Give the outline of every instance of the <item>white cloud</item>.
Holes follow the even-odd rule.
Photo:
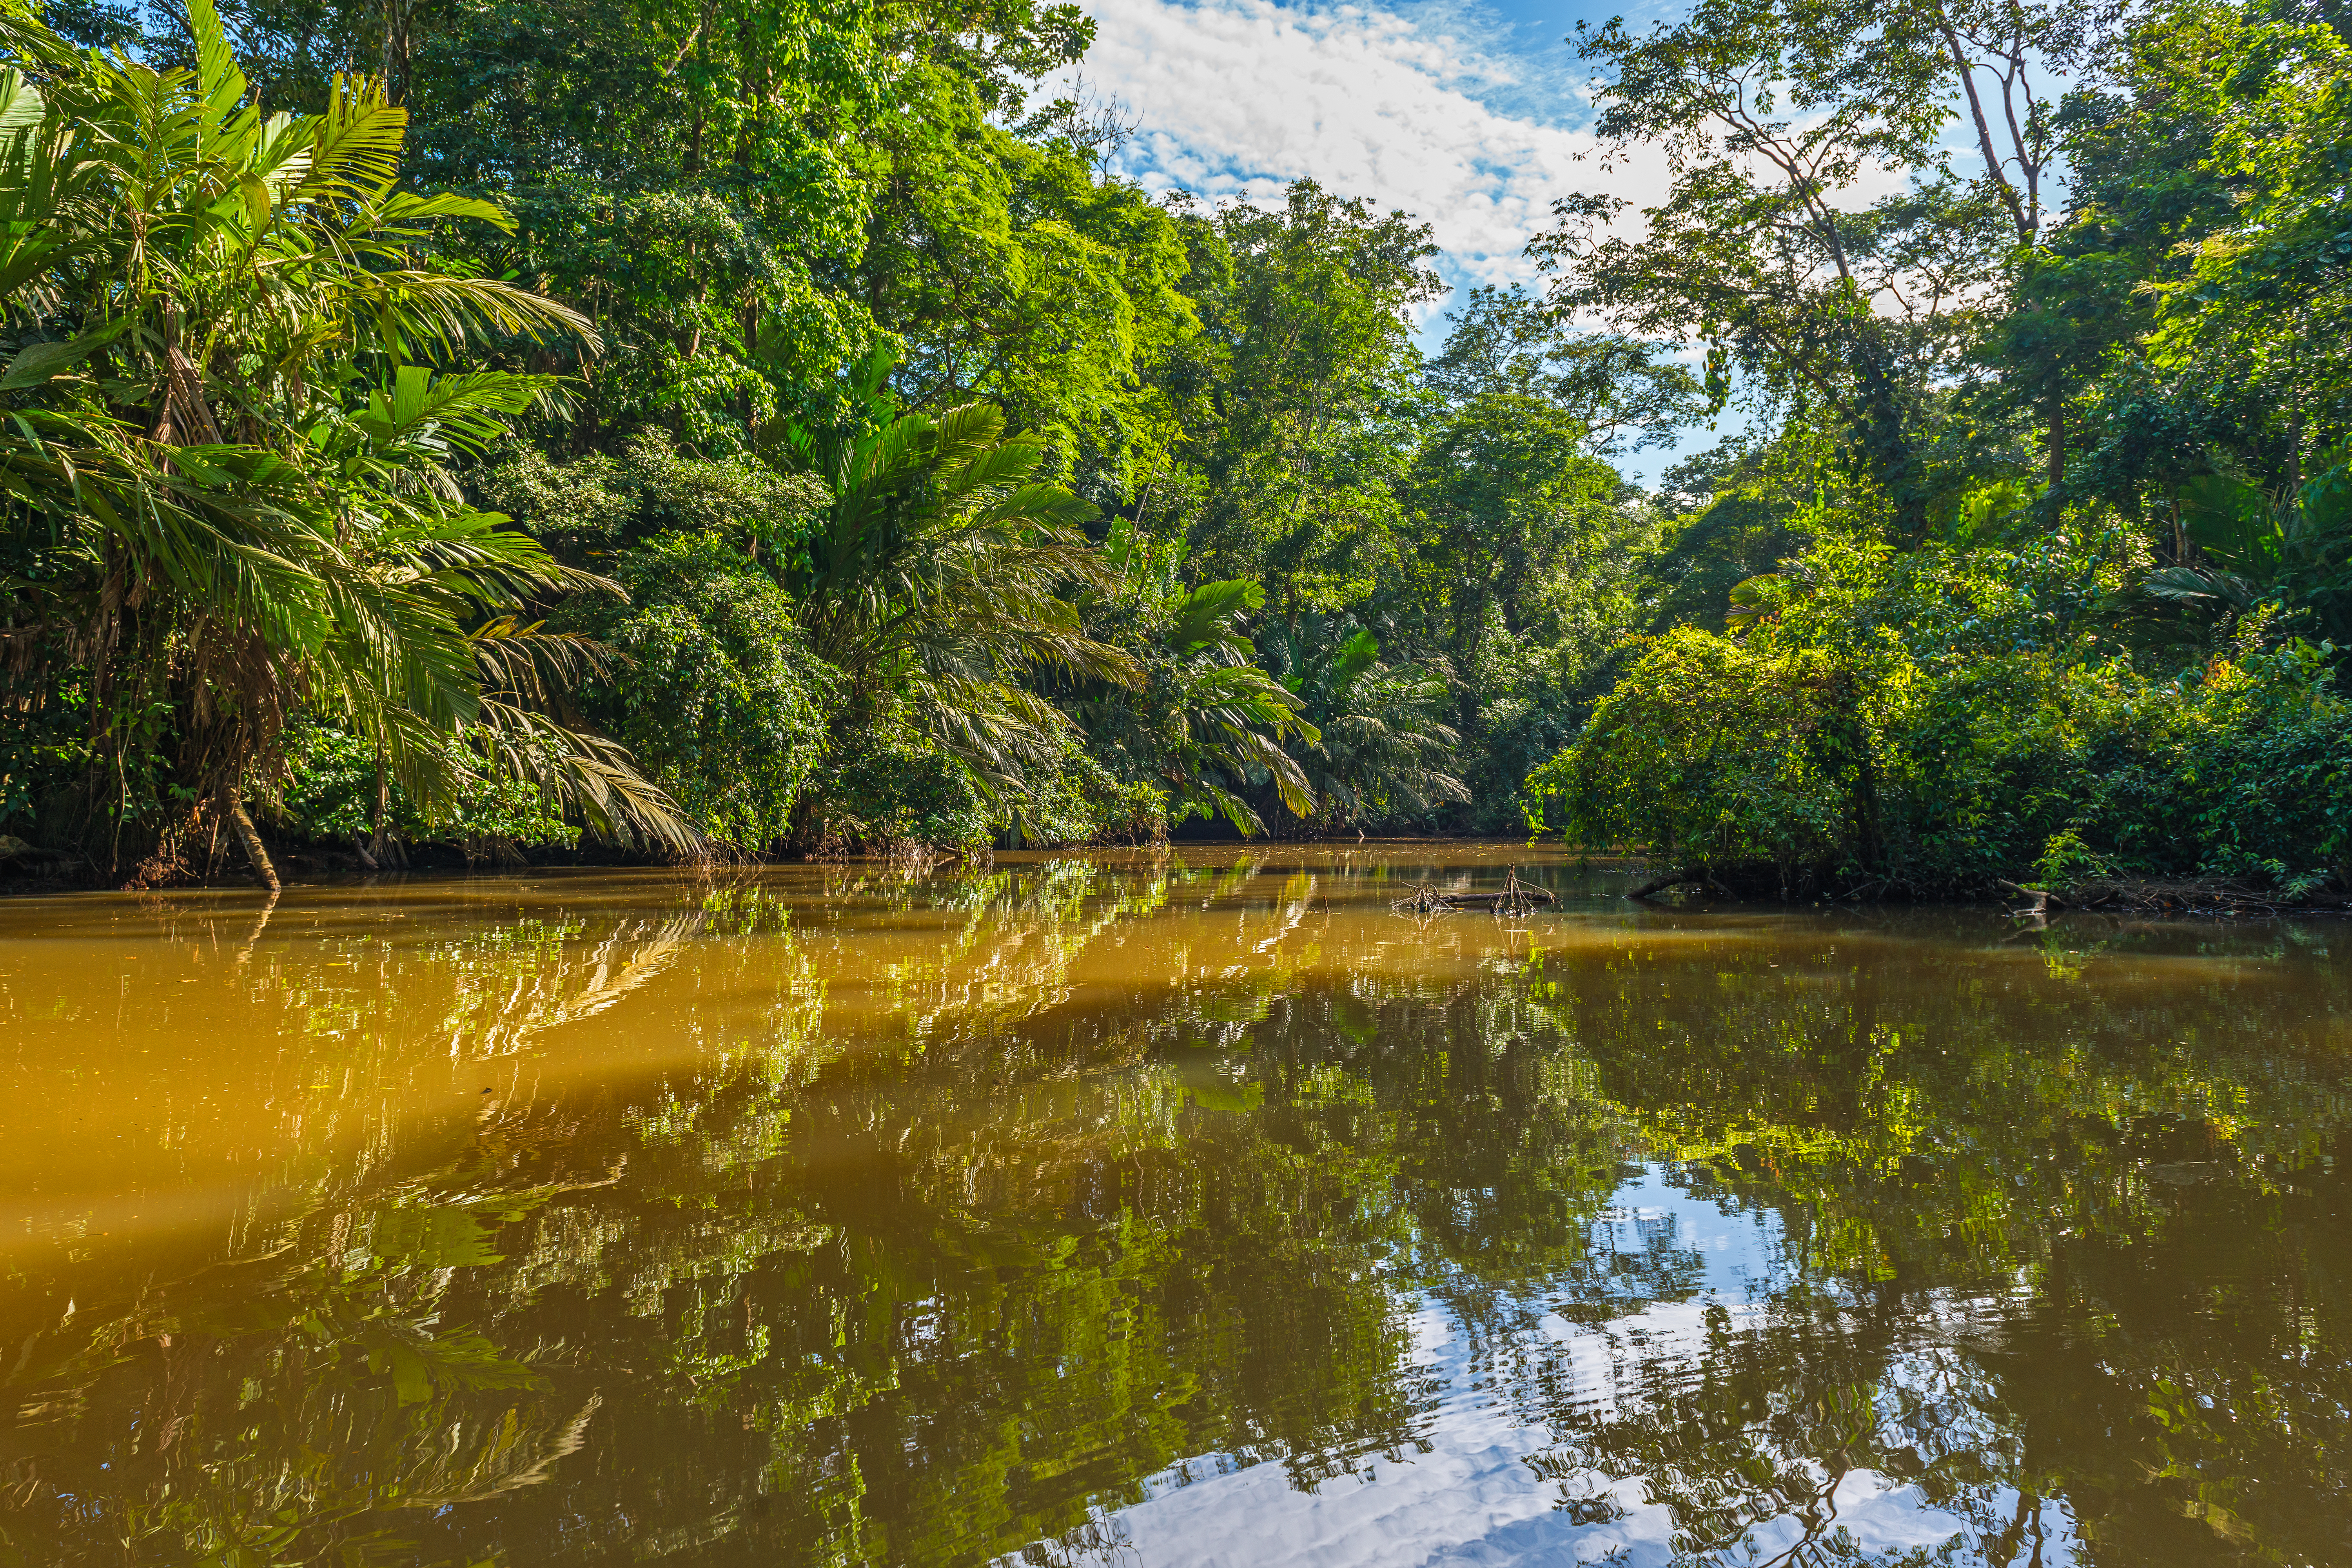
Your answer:
[[[1530,237],[1549,226],[1550,202],[1570,191],[1605,191],[1640,200],[1664,190],[1664,163],[1654,154],[1604,171],[1589,133],[1566,121],[1583,109],[1561,81],[1541,80],[1567,64],[1540,66],[1507,51],[1504,25],[1481,11],[1428,5],[1405,10],[1349,5],[1300,8],[1254,0],[1096,0],[1098,37],[1084,66],[1088,88],[1124,105],[1140,126],[1121,163],[1150,189],[1182,188],[1207,198],[1268,199],[1290,180],[1307,175],[1339,195],[1369,197],[1429,222],[1453,280],[1478,283],[1533,279],[1535,270],[1520,253]],[[1504,112],[1495,103],[1552,105],[1554,116]]]
[[[1404,0],[1391,5],[1276,5],[1270,0],[1090,0],[1098,36],[1082,68],[1087,94],[1117,102],[1139,129],[1120,160],[1122,171],[1154,191],[1181,188],[1204,199],[1276,200],[1289,181],[1309,176],[1335,193],[1403,210],[1431,225],[1441,275],[1453,286],[1538,281],[1524,246],[1550,225],[1553,200],[1574,192],[1614,194],[1632,202],[1620,225],[1638,228],[1637,208],[1657,202],[1670,184],[1662,152],[1641,147],[1605,164],[1585,123],[1591,113],[1570,56],[1549,33],[1529,38],[1474,0]],[[1688,431],[1675,444],[1618,459],[1627,476],[1650,481],[1679,455],[1721,438],[1711,426]],[[1448,300],[1421,309],[1418,334],[1425,350],[1438,346]],[[1652,0],[1627,7],[1638,16],[1675,0]]]

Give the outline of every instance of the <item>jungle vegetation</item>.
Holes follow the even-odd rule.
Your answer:
[[[1094,25],[1072,4],[651,5],[650,0],[242,0],[228,12],[39,0],[0,19],[0,842],[12,862],[149,886],[295,853],[727,856],[1148,840],[1215,823],[1244,834],[1551,830],[1790,891],[1968,892],[2007,879],[2231,876],[2300,898],[2342,883],[2352,857],[2352,713],[2336,682],[2352,631],[2347,358],[2352,42],[2327,4],[2169,0],[2088,17],[2054,3],[1706,1],[1675,23],[1582,28],[1604,150],[1664,149],[1672,184],[1642,212],[1569,191],[1529,247],[1539,285],[1464,290],[1424,353],[1412,322],[1443,294],[1425,225],[1306,180],[1263,205],[1154,198],[1121,172],[1118,115],[1038,89],[1087,51]],[[1711,423],[1725,436],[1644,489],[1612,465]]]

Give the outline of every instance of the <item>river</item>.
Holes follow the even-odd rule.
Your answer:
[[[0,903],[0,1564],[1120,1564],[1149,1565],[2352,1563],[2352,929],[2326,923],[2012,920],[1997,910],[1637,907],[1622,871],[1520,846],[1381,844],[1002,858],[992,868],[801,867],[715,873],[555,871],[238,891],[47,897]],[[1413,884],[1493,889],[1509,867],[1560,897],[1531,915],[1394,913]]]

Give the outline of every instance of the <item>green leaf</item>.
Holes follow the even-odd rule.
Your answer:
[[[1263,607],[1265,594],[1262,584],[1255,580],[1239,579],[1203,584],[1179,599],[1173,606],[1174,620],[1165,637],[1170,646],[1182,652],[1234,635],[1230,620],[1237,614],[1254,612]]]
[[[14,68],[0,70],[0,136],[13,134],[38,124],[46,112],[47,104],[41,93]]]
[[[133,318],[127,316],[109,325],[72,340],[30,344],[21,350],[11,361],[5,374],[0,374],[0,390],[18,390],[41,384],[124,333],[133,323]]]

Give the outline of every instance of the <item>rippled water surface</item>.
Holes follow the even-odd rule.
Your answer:
[[[576,872],[158,897],[94,896],[0,903],[0,1563],[31,1564],[2352,1564],[2352,929],[2321,924],[2151,925],[2081,915],[2027,926],[1992,911],[1637,908],[1618,874],[1517,847],[1372,846],[1002,860],[991,870],[797,868],[720,877]],[[1493,888],[1511,865],[1562,899],[1527,918],[1391,913],[1411,883]]]

